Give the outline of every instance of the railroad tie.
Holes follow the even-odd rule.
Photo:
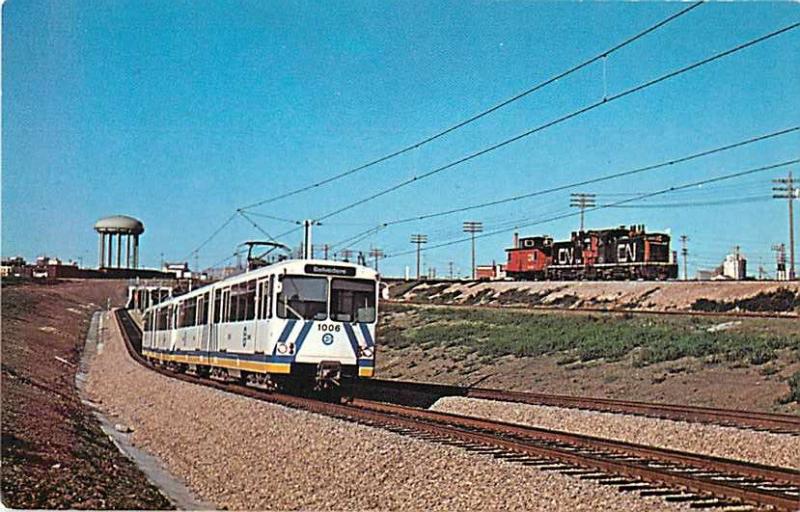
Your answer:
[[[739,505],[738,502],[722,500],[714,498],[706,500],[693,502],[689,503],[689,507],[698,509],[715,508],[730,507]]]

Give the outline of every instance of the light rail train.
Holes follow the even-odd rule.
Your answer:
[[[376,349],[376,330],[379,289],[378,273],[367,267],[348,263],[307,260],[286,260],[231,277],[167,300],[145,310],[142,355],[151,360],[179,371],[190,371],[211,377],[240,379],[244,382],[291,391],[317,390],[338,393],[344,392],[359,378],[373,377]]]

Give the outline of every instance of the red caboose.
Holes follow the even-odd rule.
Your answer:
[[[552,238],[548,236],[539,236],[520,238],[514,234],[514,247],[506,249],[508,255],[506,269],[507,277],[518,280],[537,280],[546,278],[546,271],[552,260]]]

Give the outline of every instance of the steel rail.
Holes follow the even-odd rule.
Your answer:
[[[429,396],[429,403],[446,396],[457,396],[471,398],[578,409],[652,417],[663,419],[711,424],[800,436],[800,417],[788,414],[784,414],[661,403],[656,403],[592,397],[582,397],[531,392],[509,391],[477,387],[466,387],[440,384],[376,379],[371,379],[363,382],[358,392],[362,397],[376,399],[381,396],[402,399],[405,392],[415,395]],[[387,401],[395,401],[391,398]]]
[[[165,375],[260,400],[322,414],[353,422],[431,436],[436,440],[482,446],[512,454],[549,460],[629,478],[636,482],[649,482],[681,489],[704,496],[710,495],[783,510],[796,510],[800,504],[800,472],[790,469],[773,467],[601,439],[573,434],[400,406],[357,400],[350,406],[319,401],[311,398],[268,392],[233,383],[205,379],[155,366],[136,352],[137,339],[140,347],[141,332],[126,311],[119,309],[115,313],[128,353],[137,361]]]

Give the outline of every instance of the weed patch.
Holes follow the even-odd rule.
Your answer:
[[[474,353],[482,360],[490,361],[503,356],[533,357],[560,354],[558,364],[565,365],[599,360],[614,361],[631,355],[634,366],[641,366],[688,357],[702,358],[710,362],[725,361],[732,364],[763,365],[775,359],[777,350],[785,347],[800,352],[800,331],[785,326],[784,320],[749,319],[734,328],[714,330],[715,319],[688,317],[666,317],[645,315],[579,314],[505,311],[494,309],[462,308],[419,308],[403,316],[403,328],[392,327],[393,314],[387,315],[379,329],[382,342],[393,347],[415,347],[425,350],[441,347],[466,353]]]

